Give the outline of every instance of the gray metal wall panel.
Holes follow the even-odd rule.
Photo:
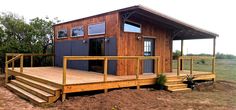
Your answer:
[[[55,47],[55,66],[57,66],[62,67],[63,65],[63,56],[67,56],[71,55],[71,46],[70,41],[59,41],[61,42],[56,42]]]
[[[110,37],[108,41],[108,42],[105,43],[105,55],[108,56],[117,56],[117,42],[116,37]],[[117,61],[115,60],[111,61],[108,61],[108,73],[111,74],[116,74],[117,66]]]
[[[71,55],[74,56],[88,56],[89,54],[89,42],[85,43],[83,43],[83,40],[75,40],[71,41]],[[88,61],[70,61],[68,66],[71,68],[82,70],[87,70],[88,72]]]

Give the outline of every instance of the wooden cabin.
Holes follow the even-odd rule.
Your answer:
[[[160,68],[161,72],[172,72],[172,46],[173,40],[195,39],[210,38],[215,38],[217,35],[213,33],[202,30],[173,19],[149,9],[145,8],[141,6],[134,6],[127,8],[118,10],[84,18],[62,23],[54,25],[54,29],[55,35],[54,37],[55,41],[55,66],[62,67],[63,63],[63,56],[160,56]],[[135,61],[109,61],[108,73],[118,75],[135,75],[134,65],[135,67]],[[103,61],[74,61],[68,63],[68,68],[72,68],[90,71],[103,72]],[[154,64],[152,60],[146,60],[141,65],[141,73],[154,73]]]
[[[156,79],[160,73],[166,74],[169,80],[168,79],[167,89],[171,91],[186,90],[186,84],[172,83],[178,81],[183,82],[183,78],[187,74],[193,74],[198,75],[197,80],[215,80],[215,40],[218,35],[214,33],[195,27],[142,6],[133,6],[126,8],[117,10],[79,19],[57,24],[53,26],[54,32],[54,53],[53,57],[55,66],[51,67],[33,67],[33,56],[38,56],[34,54],[7,54],[7,58],[12,55],[12,58],[6,62],[6,82],[11,82],[7,85],[11,90],[21,92],[20,90],[16,90],[17,86],[15,85],[22,85],[18,87],[26,92],[30,92],[30,89],[23,88],[23,82],[38,89],[47,88],[49,93],[51,92],[56,96],[52,99],[45,98],[40,101],[43,103],[51,103],[61,96],[64,101],[67,93],[97,90],[116,88],[137,86],[137,88],[143,85],[150,85],[155,84]],[[178,60],[178,65],[177,70],[172,70],[172,54],[173,40],[181,40],[183,49],[183,40],[187,40],[189,39],[213,39],[214,45],[213,52],[213,56],[204,57],[192,56],[181,56]],[[193,71],[193,59],[208,59],[212,60],[212,71],[208,72]],[[23,67],[23,57],[31,56],[31,67]],[[191,70],[183,70],[182,63],[186,59],[191,61]],[[14,68],[13,64],[16,59],[21,59],[21,64],[20,68]],[[16,76],[16,80],[8,80],[8,75]],[[12,63],[12,68],[8,68],[8,64]],[[34,93],[31,94],[35,95],[40,98],[42,96]],[[34,101],[38,102],[28,96],[25,96]],[[18,79],[20,83],[16,83]]]

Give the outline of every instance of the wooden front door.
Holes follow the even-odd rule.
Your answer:
[[[89,56],[104,56],[105,54],[105,45],[104,38],[93,38],[95,39],[90,39],[89,42]],[[89,70],[92,71],[104,73],[102,72],[104,71],[103,66],[104,65],[103,62],[105,61],[99,60],[90,60],[89,63]]]
[[[155,45],[154,42],[155,44],[155,39],[149,38],[145,38],[144,41],[144,56],[154,56]],[[144,68],[143,72],[146,73],[154,73],[154,60],[144,60]]]

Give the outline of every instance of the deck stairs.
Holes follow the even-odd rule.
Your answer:
[[[165,89],[171,92],[188,92],[193,91],[189,88],[187,88],[187,84],[183,83],[183,77],[173,76],[171,77],[167,77],[167,82],[165,84]]]
[[[20,76],[16,76],[15,79],[11,80],[10,81],[10,82],[6,84],[6,86],[7,88],[15,93],[21,97],[37,105],[42,106],[50,104],[56,101],[60,96],[60,92],[61,92],[59,88],[54,87],[44,83],[41,81],[36,81],[29,78],[27,78]]]

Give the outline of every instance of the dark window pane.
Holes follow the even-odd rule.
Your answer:
[[[76,27],[72,29],[72,37],[83,36],[84,36],[84,31],[82,26],[80,27]]]
[[[94,24],[88,26],[88,35],[92,35],[105,34],[105,22],[102,23]]]
[[[58,33],[58,38],[68,37],[67,36],[67,30],[65,29],[61,30],[59,30]]]
[[[124,32],[130,32],[141,33],[141,26],[138,24],[133,23],[131,22],[125,21],[124,26]]]

